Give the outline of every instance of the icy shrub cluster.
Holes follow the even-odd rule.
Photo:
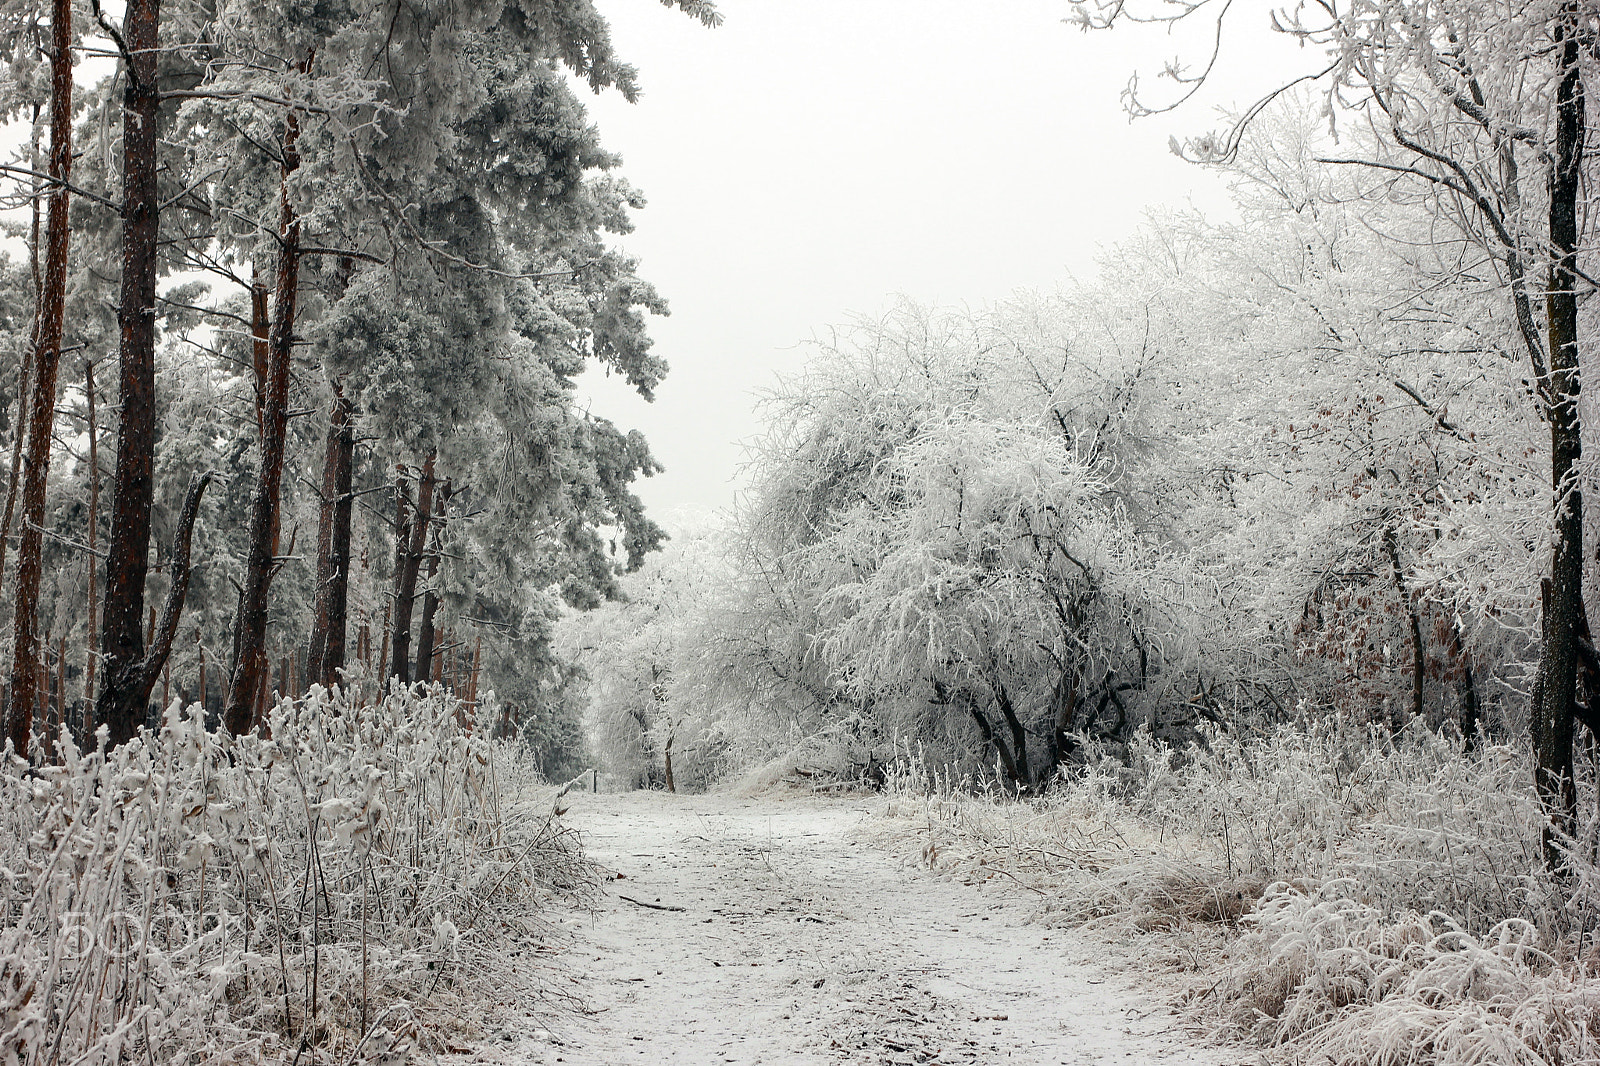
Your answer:
[[[315,689],[307,699],[279,702],[261,733],[236,738],[205,730],[198,707],[169,709],[163,728],[109,754],[80,751],[64,738],[58,764],[30,769],[13,762],[0,777],[0,1064],[234,1062],[272,1060],[399,1063],[470,1033],[486,1006],[538,992],[539,905],[555,891],[581,890],[591,882],[573,834],[554,821],[549,800],[512,748],[472,733],[453,696],[395,690],[374,705]]]
[[[1203,972],[1190,1000],[1222,1032],[1278,1048],[1286,1060],[1339,1063],[1548,1063],[1592,1060],[1600,1050],[1600,990],[1590,988],[1597,906],[1593,769],[1582,772],[1579,809],[1589,812],[1563,878],[1542,869],[1543,825],[1526,752],[1492,744],[1473,752],[1419,728],[1396,738],[1333,721],[1256,738],[1215,731],[1182,753],[1139,737],[1126,763],[1106,759],[1031,804],[962,794],[909,758],[891,776],[891,833],[915,839],[922,861],[972,881],[1004,876],[1043,893],[1042,920],[1100,924],[1130,930],[1183,934],[1184,965]]]

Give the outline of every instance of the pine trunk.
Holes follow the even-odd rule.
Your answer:
[[[124,34],[132,59],[124,73],[123,120],[124,165],[119,370],[120,408],[102,622],[102,686],[96,702],[96,718],[108,728],[111,747],[129,740],[146,718],[149,689],[141,687],[138,668],[145,656],[144,603],[150,541],[155,439],[155,317],[160,196],[158,187],[157,126],[160,100],[157,70],[159,0],[129,0],[125,9]]]
[[[83,696],[85,702],[83,728],[86,744],[92,744],[94,721],[92,709],[98,660],[96,649],[99,611],[97,541],[100,486],[100,472],[98,462],[98,432],[96,388],[92,362],[85,364],[90,492],[87,522],[88,568],[86,630],[85,645],[86,651]]]
[[[443,517],[438,520],[429,539],[427,586],[424,595],[423,611],[420,624],[415,673],[416,679],[422,681],[437,680],[436,671],[432,667],[436,643],[435,636],[435,620],[440,601],[437,585],[441,548]],[[438,492],[438,501],[441,513],[450,493],[449,483],[445,482]]]
[[[34,361],[34,383],[23,477],[21,518],[15,600],[14,645],[8,736],[16,753],[26,758],[35,704],[38,698],[36,665],[41,658],[37,616],[42,569],[42,532],[65,304],[67,255],[69,242],[67,189],[72,163],[71,122],[72,111],[71,0],[53,0],[51,36],[51,138],[49,172],[52,179],[46,227],[46,265]]]
[[[299,118],[292,108],[285,118],[280,186],[280,241],[274,283],[274,305],[268,355],[269,362],[263,399],[260,462],[252,504],[245,581],[236,625],[238,660],[229,688],[224,717],[226,728],[235,735],[248,731],[267,669],[266,642],[270,582],[274,572],[281,486],[287,435],[288,401],[299,271],[301,223],[290,197],[289,181],[299,164],[298,150]]]
[[[422,468],[414,514],[407,530],[397,533],[397,561],[392,648],[390,662],[391,675],[404,684],[410,683],[410,628],[419,570],[431,517],[435,487],[435,469],[436,453],[430,452]]]
[[[381,679],[387,678],[387,666],[389,647],[391,609],[392,605],[386,603],[385,607],[379,646],[379,667],[377,676]],[[380,690],[384,683],[380,679]]]
[[[1578,302],[1575,290],[1579,195],[1586,122],[1577,5],[1564,4],[1556,31],[1560,79],[1557,86],[1555,133],[1550,173],[1549,236],[1554,258],[1549,271],[1546,305],[1550,363],[1546,394],[1550,427],[1555,530],[1542,629],[1543,641],[1530,731],[1537,761],[1537,788],[1551,821],[1544,834],[1545,859],[1552,868],[1560,867],[1559,838],[1574,831],[1576,799],[1573,775],[1573,724],[1576,712],[1577,633],[1582,612],[1583,548],[1583,511],[1577,471],[1581,453],[1579,394]]]
[[[329,430],[327,436],[318,537],[317,585],[313,627],[307,653],[306,681],[330,688],[339,680],[338,672],[345,664],[345,651],[350,561],[354,443],[352,405],[335,383]]]

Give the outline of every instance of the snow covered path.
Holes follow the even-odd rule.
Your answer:
[[[1092,956],[1111,950],[1102,942],[1024,924],[1030,901],[1015,887],[961,885],[898,864],[850,833],[883,801],[852,798],[634,795],[570,794],[569,820],[584,832],[591,854],[615,874],[601,915],[571,919],[574,942],[560,961],[575,974],[591,1013],[555,1023],[552,1031],[486,1048],[479,1059],[506,1063],[610,1066],[633,1063],[717,1064],[1222,1063],[1241,1059],[1196,1045],[1167,1008],[1101,971]]]

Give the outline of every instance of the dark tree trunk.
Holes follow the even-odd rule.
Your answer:
[[[1458,711],[1458,727],[1463,739],[1464,749],[1470,753],[1478,747],[1480,724],[1480,710],[1477,689],[1470,655],[1466,649],[1460,625],[1452,622],[1450,633],[1450,651],[1456,662],[1459,672],[1456,683]]]
[[[325,457],[321,512],[319,516],[317,579],[314,621],[307,657],[306,681],[330,688],[339,680],[338,672],[344,665],[351,537],[354,437],[352,405],[335,382]]]
[[[425,681],[437,679],[432,668],[432,662],[436,642],[435,627],[436,614],[440,603],[437,585],[442,540],[443,512],[450,495],[449,482],[439,488],[437,506],[439,514],[430,537],[430,547],[428,555],[428,580],[424,596],[423,611],[420,626],[414,673],[416,680]]]
[[[397,474],[395,485],[396,507],[395,526],[395,552],[390,601],[385,607],[384,623],[380,646],[379,677],[384,679],[383,684],[387,684],[390,655],[394,642],[393,628],[391,624],[394,606],[398,603],[405,583],[405,576],[409,559],[410,532],[415,510],[408,495],[407,484],[403,472]]]
[[[118,316],[120,326],[118,443],[113,483],[102,630],[103,684],[97,699],[96,718],[108,727],[111,747],[130,739],[145,719],[148,690],[138,691],[138,666],[145,658],[143,625],[153,498],[153,462],[156,438],[154,353],[159,215],[157,128],[160,99],[157,72],[159,0],[128,0],[124,20],[124,37],[131,56],[124,74],[123,118],[124,180],[122,275]]]
[[[1383,542],[1391,563],[1394,582],[1403,607],[1408,616],[1412,651],[1411,692],[1409,720],[1417,720],[1423,717],[1424,709],[1425,652],[1420,616],[1402,572],[1396,531],[1392,527],[1384,529]],[[1391,725],[1391,733],[1398,733],[1407,722],[1397,718]]]
[[[1017,714],[1013,703],[1005,686],[997,680],[993,680],[991,686],[996,702],[1011,733],[1014,775],[1018,788],[1032,784],[1031,771],[1027,754],[1026,739],[1026,731]]]
[[[1059,765],[1074,751],[1076,746],[1071,737],[1071,731],[1079,698],[1078,692],[1081,678],[1081,669],[1074,663],[1057,681],[1052,696],[1055,712],[1050,742],[1050,761],[1052,765]]]
[[[265,436],[266,398],[270,373],[270,308],[268,287],[253,270],[251,285],[252,366],[254,379],[253,399],[259,439]]]
[[[267,669],[266,642],[270,583],[274,572],[281,486],[287,434],[288,400],[299,273],[301,221],[290,198],[289,181],[299,164],[298,148],[299,118],[292,108],[285,117],[280,187],[280,239],[274,283],[274,304],[268,355],[269,363],[263,400],[260,464],[252,504],[246,572],[236,627],[238,659],[229,687],[224,717],[227,730],[237,735],[249,730]],[[309,69],[309,58],[301,69]]]
[[[414,673],[415,679],[426,682],[436,679],[432,664],[435,646],[435,620],[439,599],[435,586],[439,563],[437,551],[439,535],[436,529],[432,537],[434,550],[430,553],[426,589],[424,593],[422,617],[420,623]]]
[[[407,528],[397,532],[397,562],[392,650],[390,660],[390,674],[404,684],[410,683],[410,628],[419,570],[431,516],[435,486],[435,453],[430,452],[422,468],[414,514]]]
[[[38,666],[41,651],[37,617],[42,567],[42,532],[64,314],[68,244],[68,193],[64,183],[69,182],[72,161],[71,124],[72,109],[71,0],[53,0],[51,36],[51,138],[49,172],[52,179],[46,227],[46,265],[34,360],[34,384],[23,478],[21,518],[15,600],[14,643],[8,735],[17,754],[27,757],[34,707],[38,697]]]
[[[105,671],[105,690],[123,694],[129,705],[140,707],[142,721],[153,687],[165,668],[177,633],[189,586],[192,533],[204,492],[214,475],[206,472],[195,476],[187,491],[182,505],[169,559],[170,585],[159,620],[155,622],[153,606],[148,651],[139,661],[127,664],[108,665]],[[134,732],[140,723],[134,722]]]
[[[1560,77],[1557,87],[1554,146],[1550,167],[1549,237],[1554,257],[1549,272],[1546,304],[1550,375],[1545,387],[1551,433],[1552,488],[1555,504],[1555,532],[1542,628],[1543,643],[1536,685],[1538,699],[1530,717],[1530,731],[1537,761],[1537,788],[1551,821],[1544,834],[1546,862],[1553,868],[1561,864],[1557,838],[1574,830],[1576,801],[1573,773],[1573,723],[1576,712],[1577,631],[1582,609],[1583,508],[1577,473],[1581,451],[1579,393],[1578,305],[1575,291],[1579,193],[1586,121],[1579,38],[1580,26],[1577,4],[1565,4],[1555,29]]]
[[[980,706],[977,698],[965,688],[959,688],[952,693],[941,680],[932,679],[933,697],[932,702],[937,705],[949,706],[954,705],[965,709],[971,716],[978,728],[986,746],[994,748],[1001,762],[1005,774],[1016,784],[1022,783],[1018,764],[1004,738],[996,732]]]
[[[85,642],[86,654],[83,695],[84,701],[84,717],[82,733],[86,744],[91,744],[94,728],[93,704],[98,660],[96,645],[99,610],[97,579],[97,542],[100,484],[100,472],[98,462],[98,431],[96,386],[94,381],[93,362],[85,364],[90,489],[89,508],[87,517],[88,573],[86,632]]]

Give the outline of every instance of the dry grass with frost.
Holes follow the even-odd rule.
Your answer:
[[[968,881],[1005,878],[1039,894],[1041,919],[1139,935],[1147,956],[1193,971],[1186,1001],[1222,1038],[1252,1040],[1294,1063],[1379,1064],[1570,1063],[1600,1056],[1600,989],[1591,989],[1600,881],[1594,862],[1597,830],[1592,768],[1579,784],[1585,824],[1572,850],[1574,877],[1558,882],[1541,868],[1541,814],[1524,751],[1495,744],[1474,752],[1422,730],[1394,739],[1331,723],[1255,739],[1212,733],[1203,745],[1180,754],[1146,739],[1135,742],[1128,766],[1106,759],[1056,788],[1048,798],[1023,803],[971,791],[931,770],[909,751],[890,779],[888,816],[877,830],[888,844],[929,866]]]
[[[510,998],[538,997],[552,986],[541,962],[541,908],[554,894],[582,893],[592,880],[573,835],[552,816],[551,796],[512,748],[464,729],[457,702],[437,690],[423,697],[397,690],[373,706],[317,691],[306,700],[281,702],[269,715],[270,737],[206,732],[194,709],[171,708],[161,729],[106,756],[63,744],[61,764],[28,769],[16,760],[0,776],[0,1064],[214,1063],[273,1061],[394,1064],[471,1039],[489,1012]]]

